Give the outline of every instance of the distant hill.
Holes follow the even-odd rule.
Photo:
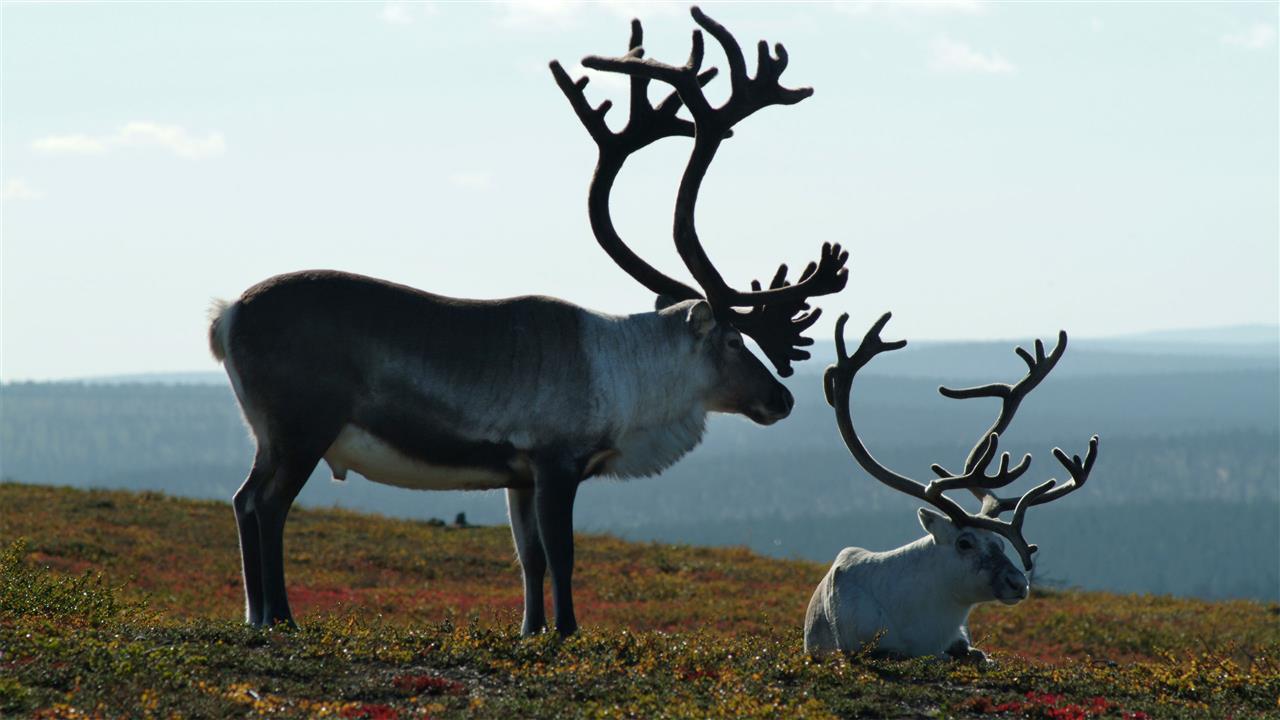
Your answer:
[[[79,378],[66,381],[86,384],[107,385],[153,384],[168,385],[207,385],[224,384],[228,383],[226,374],[220,370],[213,371],[165,372],[125,374]]]
[[[1113,343],[1109,341],[1070,340],[1068,354],[1054,371],[1054,377],[1131,376],[1189,373],[1221,373],[1247,371],[1263,371],[1280,374],[1280,353],[1257,346],[1224,346],[1220,353],[1199,345],[1144,343]],[[897,377],[924,377],[945,379],[946,384],[965,382],[1014,381],[1027,369],[1014,350],[1018,346],[1030,348],[1030,342],[1001,342],[947,343],[910,343],[906,348],[876,358],[861,374]],[[831,342],[818,342],[813,349],[813,355],[820,360],[798,365],[797,375],[818,376],[836,355]]]
[[[1134,375],[1260,370],[1280,374],[1280,326],[1252,325],[1208,329],[1161,331],[1103,338],[1070,338],[1068,355],[1054,372],[1055,376]],[[973,379],[1023,372],[1026,367],[1013,351],[1015,347],[1031,348],[1035,338],[969,342],[945,341],[912,341],[902,350],[878,358],[863,372],[879,375]],[[835,355],[834,344],[830,339],[820,338],[813,348],[814,362],[798,365],[800,373],[819,374]],[[1051,349],[1056,339],[1052,334],[1041,338]],[[857,343],[858,333],[849,332],[850,342]]]
[[[1274,341],[1252,342],[1229,342],[1213,343],[1187,342],[1154,338],[1145,340],[1136,338],[1121,340],[1105,339],[1087,340],[1082,343],[1083,348],[1098,349],[1112,352],[1131,353],[1171,357],[1215,357],[1268,360],[1275,361],[1280,355],[1280,344]]]
[[[1028,399],[1001,447],[1036,455],[1031,473],[1010,491],[1062,473],[1048,451],[1056,445],[1078,453],[1093,432],[1103,436],[1100,464],[1088,486],[1060,504],[1032,512],[1028,532],[1046,538],[1046,562],[1063,582],[1089,587],[1226,597],[1276,598],[1280,593],[1277,569],[1267,556],[1231,551],[1247,539],[1253,546],[1280,547],[1280,368],[1275,357],[1145,355],[1094,350],[1076,341],[1048,380]],[[911,501],[873,481],[856,466],[840,440],[811,362],[788,382],[798,401],[790,419],[765,429],[735,417],[713,416],[704,444],[660,477],[624,482],[593,480],[579,494],[576,516],[580,527],[615,532],[631,538],[747,545],[763,553],[824,561],[843,545],[888,548],[917,532]],[[251,444],[225,379],[217,373],[118,377],[107,383],[17,383],[0,386],[0,475],[28,483],[157,490],[200,498],[228,499],[247,471]],[[913,345],[877,359],[854,390],[854,416],[870,448],[887,466],[924,478],[931,463],[956,466],[996,411],[991,400],[955,401],[939,396],[937,386],[1014,380],[1026,370],[1008,343]],[[461,511],[477,522],[505,523],[505,498],[501,492],[416,493],[363,481],[331,482],[322,464],[298,500],[304,505],[353,507],[403,517],[451,517]],[[1194,509],[1209,504],[1234,522],[1199,522]],[[1072,537],[1071,525],[1091,526],[1102,524],[1080,537]],[[1182,561],[1212,548],[1202,564]],[[1196,533],[1181,532],[1174,519],[1196,526]]]
[[[1252,324],[1244,325],[1167,330],[1158,330],[1121,335],[1097,340],[1118,343],[1139,343],[1156,342],[1187,345],[1230,346],[1235,345],[1270,346],[1273,351],[1280,345],[1280,325]]]
[[[1055,376],[1082,375],[1134,375],[1154,373],[1225,372],[1244,370],[1271,370],[1280,373],[1280,325],[1245,325],[1213,328],[1157,331],[1101,338],[1071,338],[1069,360],[1055,370]],[[1024,366],[1012,351],[1018,344],[1028,348],[1035,338],[985,341],[912,341],[907,348],[879,359],[867,368],[866,374],[939,378],[976,378],[1021,371]],[[161,372],[75,378],[66,381],[94,384],[226,384],[226,375],[220,370]],[[814,360],[797,365],[799,374],[820,374],[836,353],[830,337],[819,337],[811,350]],[[850,342],[857,342],[857,332],[849,331]],[[1041,337],[1051,348],[1054,336]]]

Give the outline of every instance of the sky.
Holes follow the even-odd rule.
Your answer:
[[[0,378],[5,381],[216,369],[206,342],[207,307],[279,272],[330,267],[377,276],[446,295],[485,298],[541,293],[614,314],[650,310],[652,295],[612,264],[589,233],[585,199],[596,150],[546,69],[554,57],[578,74],[583,55],[624,53],[630,16],[644,20],[647,55],[678,64],[687,58],[692,21],[685,5],[544,2],[478,4],[342,3],[0,4],[0,232]],[[892,338],[965,339],[1050,337],[1061,327],[1078,337],[1280,321],[1280,59],[1276,3],[1038,3],[931,2],[911,4],[705,4],[749,49],[760,38],[784,42],[792,58],[784,82],[815,87],[815,95],[796,106],[768,108],[742,122],[715,159],[698,202],[698,228],[710,255],[732,284],[770,276],[780,261],[800,268],[825,241],[842,242],[852,254],[848,289],[820,303],[828,312],[814,332],[825,339],[840,311],[862,329],[887,309],[895,312]],[[670,242],[671,210],[691,141],[670,138],[632,157],[614,189],[613,217],[621,235],[643,258],[677,278],[688,278]],[[588,97],[615,99],[611,122],[625,121],[626,82],[594,72]],[[708,91],[714,100],[728,97],[724,77]],[[725,65],[710,39],[707,64]]]

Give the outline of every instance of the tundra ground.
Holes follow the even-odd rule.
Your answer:
[[[972,636],[996,661],[986,666],[929,660],[889,661],[858,655],[813,661],[802,653],[801,624],[808,596],[826,569],[814,563],[765,559],[743,550],[629,543],[605,536],[579,536],[574,594],[583,631],[569,640],[519,637],[520,577],[507,528],[457,528],[336,511],[294,509],[287,531],[289,586],[300,631],[256,631],[243,627],[238,554],[230,504],[181,500],[159,495],[0,484],[0,711],[3,717],[335,717],[339,718],[512,717],[758,717],[1225,718],[1280,717],[1280,606],[1043,590],[1015,608],[982,607],[972,617]]]

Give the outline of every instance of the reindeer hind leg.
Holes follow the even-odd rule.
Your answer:
[[[242,564],[242,577],[245,594],[245,621],[252,626],[261,626],[263,621],[263,594],[261,552],[261,543],[254,499],[260,487],[275,474],[276,470],[265,452],[259,450],[256,454],[250,473],[234,496],[233,503],[237,524]]]
[[[263,604],[261,623],[268,626],[278,623],[295,624],[289,606],[285,581],[283,544],[285,523],[292,503],[321,459],[322,450],[314,453],[288,455],[281,460],[274,475],[260,487],[255,499],[255,515],[259,531]]]

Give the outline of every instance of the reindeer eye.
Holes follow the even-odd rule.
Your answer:
[[[741,338],[734,336],[727,339],[727,345],[729,348],[734,350],[741,349],[743,345]]]
[[[972,541],[966,537],[962,537],[957,540],[956,545],[960,551],[967,551],[972,550],[974,546]]]

